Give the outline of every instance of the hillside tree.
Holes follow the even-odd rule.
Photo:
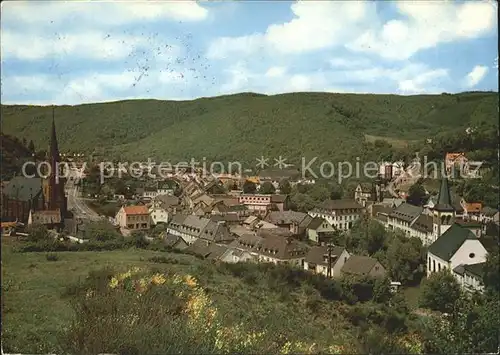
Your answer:
[[[259,193],[264,194],[271,194],[275,193],[276,190],[274,186],[271,182],[265,182],[260,186]]]
[[[451,313],[459,299],[461,294],[460,286],[452,274],[447,270],[441,270],[443,271],[433,273],[426,279],[425,279],[421,289],[421,293],[419,302],[421,307],[428,308],[432,310],[438,311],[446,313]]]
[[[246,180],[242,188],[244,193],[247,194],[253,194],[256,192],[257,188],[256,184],[254,182],[247,180]]]

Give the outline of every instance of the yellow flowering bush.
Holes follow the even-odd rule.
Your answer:
[[[292,341],[281,336],[279,343],[274,335],[265,331],[255,331],[246,327],[241,323],[236,323],[229,326],[223,322],[224,316],[219,313],[217,308],[203,287],[201,287],[197,279],[191,275],[169,274],[158,273],[150,274],[137,268],[111,276],[108,285],[109,297],[115,297],[116,302],[125,302],[122,311],[127,314],[110,315],[111,319],[119,326],[128,327],[136,327],[149,320],[153,316],[162,317],[161,312],[174,312],[177,308],[181,318],[176,318],[189,334],[189,338],[202,339],[214,352],[226,354],[238,352],[254,353],[258,352],[288,354],[313,354],[321,352],[325,353],[340,354],[346,349],[340,346],[321,347],[314,343],[310,344],[299,341]],[[157,298],[142,298],[146,297],[155,297],[159,295],[169,295],[171,301],[166,304],[157,303]],[[157,287],[159,293],[154,292]]]

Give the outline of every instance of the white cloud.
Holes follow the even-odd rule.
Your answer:
[[[486,75],[489,69],[485,66],[477,65],[472,69],[472,71],[467,74],[465,80],[465,86],[468,88],[472,88],[476,86]]]
[[[270,77],[281,77],[285,74],[287,70],[285,67],[280,67],[276,66],[268,69],[265,75],[265,76]]]
[[[440,43],[452,42],[457,40],[475,38],[493,32],[497,26],[496,6],[492,2],[486,1],[473,1],[461,4],[449,1],[445,2],[430,1],[396,2],[397,8],[402,15],[406,16],[406,20],[391,20],[387,22],[379,29],[369,28],[353,42],[346,44],[348,48],[355,51],[377,54],[388,59],[399,60],[408,59],[421,50],[435,47]]]
[[[491,33],[497,28],[496,7],[492,2],[479,0],[460,4],[450,1],[440,1],[395,2],[396,8],[404,18],[382,23],[377,14],[375,2],[369,1],[301,1],[293,3],[291,9],[295,17],[290,22],[270,25],[265,32],[239,37],[224,37],[216,39],[210,44],[207,52],[209,57],[221,59],[228,58],[235,53],[246,55],[262,51],[290,54],[329,48],[336,46],[344,46],[352,51],[372,53],[388,59],[399,60],[408,59],[421,50],[435,47],[439,44],[464,39],[476,38],[485,34]]]
[[[416,76],[411,79],[404,79],[399,82],[398,88],[402,94],[416,94],[429,93],[427,94],[443,92],[442,86],[438,86],[435,84],[440,84],[439,80],[445,78],[449,76],[448,70],[444,69],[437,69],[435,70],[429,70],[422,73]]]
[[[29,26],[36,26],[59,23],[69,21],[76,27],[84,25],[97,25],[109,27],[135,22],[163,20],[200,21],[208,17],[208,10],[200,5],[195,1],[188,0],[178,1],[140,1],[126,0],[124,1],[69,1],[65,2],[57,1],[34,2],[30,1],[16,1],[2,2],[2,21]]]
[[[47,34],[27,33],[18,33],[6,30],[1,32],[1,52],[4,59],[14,58],[22,60],[37,60],[49,57],[74,56],[80,59],[89,59],[112,60],[125,58],[140,47],[144,47],[149,45],[148,40],[142,37],[119,35],[108,35],[102,32],[93,31],[78,33],[62,34],[55,37],[51,37]],[[20,47],[19,43],[24,43]]]
[[[370,65],[370,61],[366,59],[346,58],[335,58],[329,61],[332,67],[337,68],[349,68],[362,67],[366,67]]]
[[[73,104],[98,102],[140,97],[142,93],[147,92],[164,99],[174,96],[179,97],[180,88],[192,83],[194,74],[177,71],[166,72],[162,71],[142,72],[123,71],[114,73],[88,73],[83,76],[75,77],[65,81],[57,79],[53,76],[44,75],[32,76],[10,76],[2,79],[2,102],[7,102],[3,97],[7,93],[11,96],[24,96],[31,97],[42,91],[49,95],[45,101],[37,100],[24,100],[15,103],[36,104]]]
[[[288,22],[281,24],[273,24],[268,27],[265,33],[257,33],[250,35],[238,37],[222,37],[213,41],[208,48],[207,56],[214,58],[227,58],[233,53],[250,54],[259,50],[276,51],[284,54],[293,53],[299,53],[331,47],[337,44],[342,44],[346,39],[353,38],[363,28],[364,24],[370,21],[371,15],[375,9],[375,4],[371,2],[355,1],[334,2],[324,1],[297,1],[290,6],[295,18]]]

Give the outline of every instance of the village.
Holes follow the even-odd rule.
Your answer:
[[[426,275],[446,269],[450,270],[465,291],[482,291],[481,270],[488,253],[482,239],[488,225],[499,225],[499,211],[451,194],[447,176],[439,180],[439,193],[428,198],[421,207],[407,202],[407,191],[401,191],[402,186],[415,183],[420,176],[410,172],[416,168],[414,164],[405,168],[402,162],[380,164],[378,178],[372,182],[358,184],[351,198],[327,199],[307,211],[299,212],[290,207],[290,188],[303,184],[315,184],[314,180],[303,178],[298,170],[292,168],[263,170],[253,177],[234,174],[208,174],[201,169],[182,168],[172,172],[165,178],[145,181],[128,196],[116,194],[112,197],[122,205],[113,217],[100,216],[86,204],[89,198],[80,191],[87,172],[81,170],[69,178],[57,182],[54,172],[45,178],[16,176],[9,182],[3,182],[2,236],[27,236],[24,226],[43,225],[54,232],[54,238],[62,238],[77,243],[88,242],[80,236],[86,224],[98,221],[110,224],[125,237],[141,235],[148,241],[153,241],[149,231],[161,229],[157,236],[168,248],[217,262],[232,263],[251,261],[288,265],[334,278],[347,274],[362,276],[383,277],[387,275],[386,266],[372,256],[354,254],[343,245],[336,245],[333,241],[341,235],[348,235],[355,224],[371,219],[391,231],[398,231],[408,238],[417,238],[427,250]],[[55,172],[57,162],[64,158],[59,152],[55,125],[53,121],[49,162]],[[459,158],[463,166],[464,154],[449,154],[445,157],[445,165],[449,170]],[[391,280],[391,287],[396,288],[401,284],[400,280]]]

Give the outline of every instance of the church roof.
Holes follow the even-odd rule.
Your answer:
[[[449,261],[457,251],[463,244],[467,239],[477,240],[477,237],[470,230],[459,225],[455,223],[448,229],[433,243],[428,247],[428,252],[440,258],[445,261]]]
[[[3,194],[9,198],[14,200],[21,201],[28,201],[37,196],[41,192],[42,188],[42,179],[35,177],[31,178],[20,176],[15,176],[3,189]]]
[[[454,207],[453,206],[447,178],[442,178],[440,188],[436,205],[434,207],[435,210],[440,211],[454,211]]]

